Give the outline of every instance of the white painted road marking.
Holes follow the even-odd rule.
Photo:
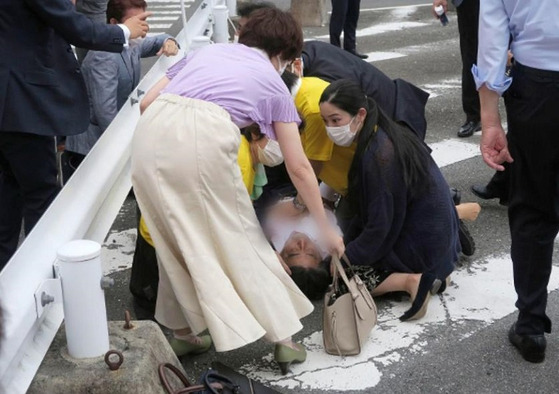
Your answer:
[[[465,142],[455,139],[450,139],[435,143],[429,145],[432,150],[431,156],[432,156],[439,167],[444,167],[480,155],[479,145],[477,144]]]
[[[416,322],[401,322],[397,319],[410,305],[405,302],[395,302],[379,309],[378,322],[359,356],[339,357],[324,353],[321,330],[302,339],[308,353],[306,363],[293,365],[289,376],[279,376],[271,354],[267,355],[257,366],[253,363],[244,365],[241,370],[249,376],[267,383],[290,389],[307,390],[330,390],[337,392],[352,390],[364,390],[372,388],[380,382],[382,375],[381,368],[396,362],[401,362],[409,352],[424,352],[428,342],[422,337],[429,329],[452,321],[454,325],[466,325],[473,320],[484,323],[483,325],[472,325],[473,329],[464,336],[470,336],[494,322],[514,312],[516,296],[513,285],[512,272],[512,264],[509,255],[501,255],[473,262],[467,269],[458,270],[453,273],[451,286],[441,295],[432,297],[426,317]],[[554,267],[548,288],[550,292],[559,288],[559,273]]]

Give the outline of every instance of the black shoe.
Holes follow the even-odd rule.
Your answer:
[[[467,121],[467,122],[463,124],[457,134],[458,137],[463,138],[472,136],[476,131],[480,131],[481,129],[481,123],[478,121]]]
[[[502,194],[491,189],[486,186],[476,185],[472,185],[471,190],[474,195],[482,199],[488,200],[489,199],[500,198],[499,204],[506,206],[508,205],[508,201]]]
[[[476,247],[475,242],[473,238],[465,224],[463,220],[459,220],[459,240],[461,245],[462,251],[465,256],[472,256],[475,252]]]
[[[355,50],[347,50],[346,48],[346,51],[352,54],[357,57],[361,58],[362,59],[367,59],[368,57],[368,55],[359,53]]]
[[[423,273],[421,276],[416,297],[412,304],[411,308],[406,311],[403,315],[399,317],[400,321],[418,320],[424,317],[426,313],[428,304],[433,290],[436,294],[440,287],[440,283],[434,284],[438,280],[432,273]]]
[[[534,363],[540,363],[544,361],[545,357],[546,340],[544,334],[528,335],[521,335],[516,333],[516,323],[514,323],[509,330],[509,340],[519,351],[523,358],[527,361]]]
[[[461,194],[459,190],[455,188],[450,188],[450,191],[451,197],[454,203],[454,205],[459,205],[461,202]]]

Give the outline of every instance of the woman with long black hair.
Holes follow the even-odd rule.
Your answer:
[[[346,254],[353,265],[372,267],[376,272],[377,284],[372,293],[374,297],[392,291],[407,291],[412,299],[412,307],[399,319],[404,320],[419,319],[425,315],[430,294],[436,292],[453,270],[460,251],[457,212],[449,192],[449,188],[439,169],[422,142],[412,133],[386,116],[373,99],[367,98],[358,85],[349,80],[337,80],[325,89],[320,100],[320,111],[325,123],[328,136],[336,145],[349,146],[356,143],[355,155],[348,176],[348,194],[344,200],[349,219],[344,225],[344,240],[346,244]]]

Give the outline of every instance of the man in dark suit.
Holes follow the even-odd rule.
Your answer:
[[[343,30],[344,39],[343,46],[344,50],[362,59],[368,58],[368,55],[358,53],[356,50],[356,31],[360,10],[360,0],[332,0],[332,8],[329,26],[330,43],[337,47],[341,47],[340,36]]]
[[[0,269],[2,269],[16,249],[23,219],[25,234],[31,230],[58,192],[54,136],[76,134],[86,131],[89,121],[89,110],[87,94],[77,61],[69,43],[86,48],[116,52],[121,52],[128,39],[147,35],[148,26],[145,20],[149,12],[130,19],[123,25],[96,24],[85,16],[77,13],[69,0],[3,0],[0,4],[0,35],[2,43],[0,47]]]
[[[338,47],[333,46],[321,41],[305,41],[302,54],[303,75],[317,77],[329,82],[345,78],[353,80],[358,83],[367,95],[375,100],[383,111],[394,120],[405,124],[424,141],[426,130],[425,107],[429,94],[410,83],[401,79],[392,80],[375,66],[361,60]]]
[[[463,110],[466,116],[466,120],[457,133],[457,136],[461,138],[473,136],[474,132],[481,130],[480,115],[480,104],[479,97],[471,70],[476,61],[478,49],[478,22],[479,16],[480,0],[451,0],[456,7],[460,44],[460,49],[462,64],[462,104]],[[435,7],[442,6],[445,12],[447,11],[447,0],[433,0],[433,13],[436,17]]]

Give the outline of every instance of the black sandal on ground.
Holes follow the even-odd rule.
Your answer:
[[[411,308],[406,311],[399,319],[402,321],[417,320],[425,316],[427,309],[428,303],[431,297],[431,290],[436,279],[435,275],[430,273],[423,273],[420,280],[416,297],[412,304]]]

